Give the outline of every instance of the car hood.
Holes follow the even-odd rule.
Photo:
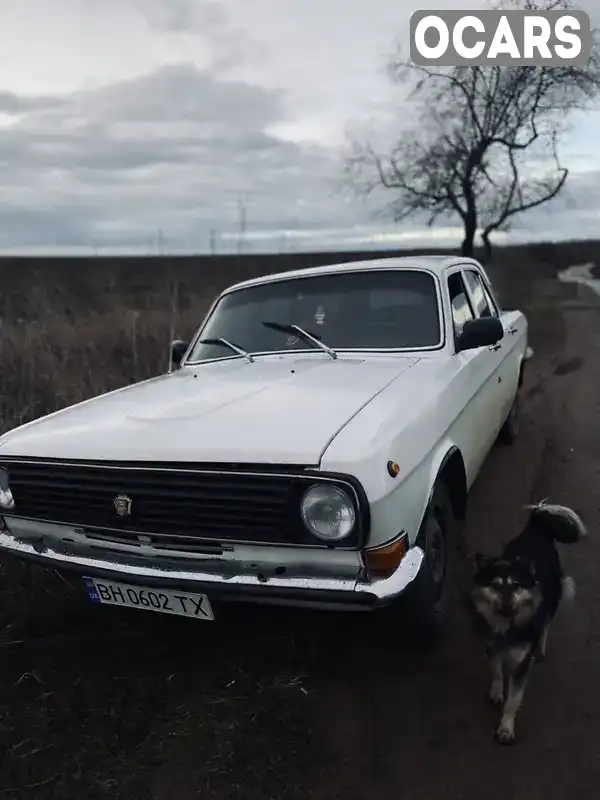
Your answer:
[[[339,431],[379,393],[417,362],[416,358],[399,356],[332,359],[324,354],[303,356],[264,357],[252,363],[236,359],[189,367],[94,398],[17,428],[0,438],[0,458],[7,455],[59,459],[296,464],[317,465],[324,451]]]

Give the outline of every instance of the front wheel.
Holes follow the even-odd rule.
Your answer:
[[[416,542],[424,551],[425,557],[418,575],[408,593],[411,619],[417,635],[427,641],[438,638],[446,626],[452,593],[457,542],[457,523],[448,492],[442,483],[436,483]]]
[[[520,394],[518,390],[508,415],[498,435],[498,443],[505,445],[510,445],[514,444],[518,437],[520,430]]]

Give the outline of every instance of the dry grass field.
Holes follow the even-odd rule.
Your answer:
[[[319,253],[260,256],[35,259],[31,258],[0,259],[0,432],[75,402],[165,371],[168,364],[168,342],[173,338],[186,338],[192,335],[219,290],[234,282],[265,273],[369,256],[373,253]],[[600,248],[595,242],[498,249],[492,269],[503,290],[518,303],[519,287],[533,270],[555,271],[565,266],[594,259]],[[412,254],[420,251],[404,251],[400,254]]]
[[[485,670],[466,630],[459,625],[447,644],[433,657],[403,649],[401,624],[394,643],[376,621],[250,609],[231,610],[212,625],[93,606],[83,601],[79,583],[0,559],[0,800],[187,800],[214,798],[221,800],[433,800],[564,800],[574,787],[580,800],[596,800],[600,770],[594,748],[600,712],[596,675],[600,667],[599,608],[593,536],[590,546],[570,561],[584,598],[576,624],[560,625],[526,705],[523,744],[509,753],[496,749],[491,740],[492,719],[483,701]],[[218,291],[232,282],[263,273],[365,256],[345,253],[259,257],[36,260],[0,259],[0,431],[61,407],[167,370],[169,339],[190,337]],[[474,489],[469,531],[498,542],[514,524],[522,504],[546,495],[580,507],[591,527],[599,525],[600,504],[587,490],[598,478],[599,363],[593,348],[600,345],[598,307],[574,286],[560,287],[554,279],[560,268],[600,259],[600,244],[584,242],[497,250],[490,271],[506,307],[521,307],[527,312],[536,358],[527,382],[524,428],[519,446],[494,453]],[[579,311],[564,305],[578,297]]]

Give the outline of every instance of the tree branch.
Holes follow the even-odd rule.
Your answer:
[[[443,70],[419,66],[395,57],[387,67],[393,81],[403,82],[412,77],[414,85],[408,95],[421,101],[420,113],[413,127],[402,132],[387,154],[376,153],[369,145],[354,153],[363,171],[371,179],[356,188],[364,193],[380,187],[395,195],[389,207],[396,222],[415,215],[425,215],[430,225],[442,217],[459,217],[465,229],[464,254],[473,248],[474,222],[482,221],[485,235],[507,226],[514,216],[542,205],[558,195],[566,183],[569,171],[560,165],[557,154],[559,139],[565,129],[565,121],[572,111],[585,108],[600,92],[600,48],[596,42],[586,66],[456,67]],[[552,175],[542,180],[527,179],[523,159],[546,145],[551,145],[556,165]],[[505,0],[505,6],[531,10],[574,9],[573,0]]]

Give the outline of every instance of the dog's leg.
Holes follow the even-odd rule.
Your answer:
[[[498,654],[494,654],[490,660],[490,665],[492,674],[492,678],[489,693],[489,699],[493,705],[501,705],[504,699],[504,674],[502,660]]]
[[[512,648],[508,658],[508,664],[505,663],[505,669],[508,668],[507,690],[501,720],[496,732],[496,737],[499,743],[506,745],[513,744],[515,740],[515,717],[522,703],[531,663],[532,651],[528,648]]]
[[[510,676],[508,680],[508,684],[507,695],[502,714],[501,722],[496,731],[496,737],[499,743],[506,745],[515,743],[515,735],[514,728],[516,715],[522,703],[524,693],[527,681],[527,672],[518,677]]]

